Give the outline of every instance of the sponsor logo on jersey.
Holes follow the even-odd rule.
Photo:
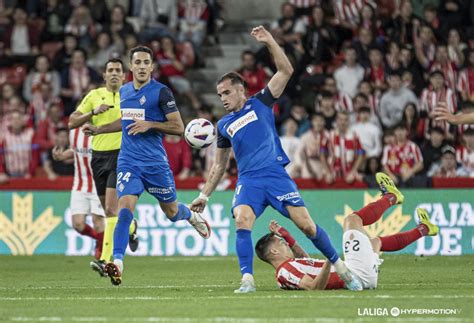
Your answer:
[[[277,196],[277,199],[280,201],[295,200],[296,198],[296,201],[292,201],[293,203],[300,202],[298,201],[302,198],[301,197],[300,193],[296,191],[297,192],[292,192],[279,196]]]
[[[147,189],[148,192],[154,194],[170,194],[174,192],[174,188],[172,187],[151,187]]]
[[[142,105],[146,102],[146,97],[144,95],[140,98],[139,102],[141,106]]]
[[[256,111],[252,111],[248,113],[239,118],[230,124],[227,129],[227,133],[228,133],[230,137],[232,137],[241,129],[250,123],[251,123],[258,120],[258,118],[255,112]]]
[[[141,120],[145,120],[145,109],[136,109],[124,108],[126,109],[121,109],[122,116],[122,120],[131,120],[136,119]]]
[[[176,104],[174,100],[167,102],[167,107],[171,109],[174,108],[176,108]]]

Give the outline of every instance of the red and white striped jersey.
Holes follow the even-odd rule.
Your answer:
[[[345,111],[349,113],[353,113],[353,102],[350,96],[346,93],[339,93],[334,97],[335,107],[336,111]]]
[[[377,4],[371,0],[333,0],[333,9],[335,14],[336,22],[340,23],[344,21],[349,23],[355,26],[360,22],[360,13],[365,4],[370,4],[373,8],[377,8]]]
[[[421,95],[421,99],[420,110],[427,112],[428,116],[433,112],[439,102],[446,102],[448,110],[453,113],[456,112],[457,108],[456,96],[452,90],[446,87],[440,90],[436,91],[430,88],[424,89]],[[430,118],[429,117],[427,124],[425,128],[425,137],[429,138],[430,129],[433,127],[439,127],[445,130],[445,133],[448,134],[450,127],[447,121],[436,121]]]
[[[71,130],[69,135],[70,143],[70,147],[74,152],[74,166],[75,168],[73,186],[71,190],[90,193],[96,193],[95,185],[93,179],[91,165],[90,166],[92,155],[92,136],[85,136],[80,127],[75,129]]]
[[[372,94],[368,96],[369,108],[370,108],[373,115],[377,115],[378,117],[378,109],[380,101],[380,97],[378,95]]]
[[[445,83],[451,90],[455,90],[456,88],[458,75],[457,68],[455,64],[451,62],[443,63],[443,64],[436,62],[434,62],[430,68],[430,72],[436,71],[437,70],[442,71],[445,79]]]
[[[385,146],[384,151],[383,149],[382,165],[387,167],[395,175],[399,175],[403,172],[414,167],[414,165],[420,161],[423,161],[422,153],[418,145],[411,141],[407,141],[403,146],[393,145]]]
[[[464,97],[465,95],[468,100],[474,101],[474,68],[467,68],[463,70],[459,73],[459,75],[457,85],[457,89]]]
[[[317,276],[321,273],[325,261],[323,260],[308,258],[294,258],[286,261],[277,268],[276,273],[276,277],[277,283],[281,289],[294,290],[300,289],[299,285],[302,278],[307,275],[314,279]],[[343,289],[345,285],[344,284],[335,271],[334,267],[331,266],[329,280],[326,289]]]
[[[33,161],[33,151],[39,148],[33,146],[34,131],[33,128],[25,128],[21,133],[17,134],[10,132],[10,130],[5,131],[0,142],[0,166],[0,172],[5,172],[11,176],[24,176],[28,174],[33,175],[31,173],[32,169],[31,169]]]
[[[341,136],[338,130],[331,130],[329,137],[329,164],[331,165],[336,177],[340,178],[346,176],[352,169],[354,163],[359,155],[363,155],[364,151],[360,143],[360,141],[356,133],[351,129],[349,129],[344,136]]]
[[[457,162],[462,164],[462,165],[466,170],[470,172],[471,176],[473,176],[474,174],[474,149],[470,149],[464,146],[458,146],[456,150],[456,158]]]
[[[207,21],[209,17],[209,12],[208,5],[203,1],[185,1],[178,4],[178,17],[187,21],[191,23],[195,23],[199,21]]]

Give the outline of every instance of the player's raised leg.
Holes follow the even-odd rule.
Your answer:
[[[287,206],[289,217],[308,238],[318,250],[322,252],[325,257],[333,264],[339,276],[345,283],[347,288],[351,290],[358,291],[362,290],[361,282],[351,273],[340,258],[331,242],[327,233],[321,226],[315,224],[309,214],[308,210],[303,206]]]
[[[253,244],[251,234],[253,225],[256,219],[256,215],[251,207],[247,205],[238,205],[233,210],[233,214],[235,218],[236,232],[236,251],[238,258],[240,270],[242,276],[241,287],[233,292],[237,293],[247,293],[256,291],[256,287],[253,275]]]
[[[372,244],[381,251],[389,252],[393,251],[397,251],[403,249],[407,246],[421,238],[425,236],[436,236],[439,232],[439,227],[434,224],[430,222],[427,212],[421,208],[417,208],[416,211],[419,224],[414,228],[408,231],[398,233],[393,235],[374,238]]]

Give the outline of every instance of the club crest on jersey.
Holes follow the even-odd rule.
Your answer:
[[[131,120],[135,119],[140,120],[145,120],[145,109],[137,109],[123,108],[125,109],[121,109],[122,116],[122,120]]]
[[[142,105],[146,102],[146,97],[144,95],[140,98],[139,102],[141,106]]]
[[[227,133],[228,133],[230,137],[232,137],[241,129],[250,123],[251,123],[258,120],[258,118],[255,112],[256,111],[252,111],[248,113],[247,113],[230,124],[227,129]]]

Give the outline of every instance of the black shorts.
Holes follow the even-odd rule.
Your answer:
[[[95,183],[97,194],[99,197],[104,196],[107,188],[116,188],[116,174],[117,162],[119,150],[114,150],[112,151],[93,151],[92,154],[91,166],[93,174],[93,178]]]

